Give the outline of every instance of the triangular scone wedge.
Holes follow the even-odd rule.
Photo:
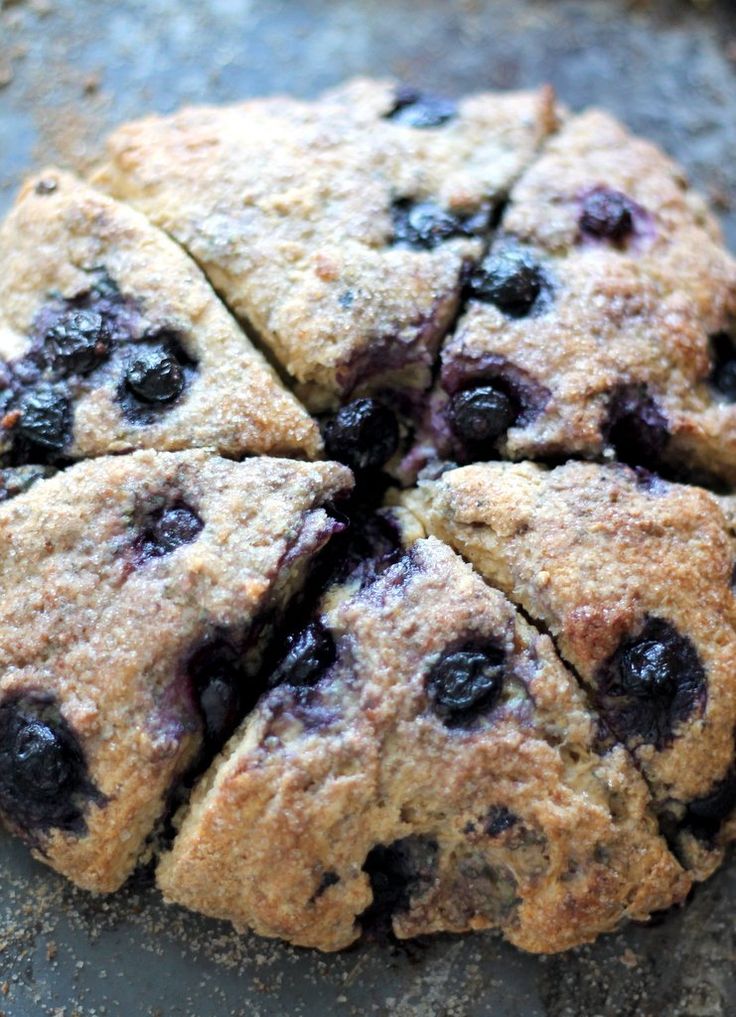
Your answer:
[[[633,136],[606,114],[591,112],[570,119],[514,186],[491,250],[468,283],[468,303],[456,329],[442,349],[442,369],[407,472],[412,473],[433,457],[462,463],[492,459],[589,458],[609,457],[663,472],[674,479],[736,481],[736,334],[736,262],[723,245],[719,227],[701,199],[688,188],[681,170],[653,145]]]
[[[435,351],[456,311],[467,266],[480,258],[499,203],[558,121],[551,91],[475,95],[454,104],[409,92],[385,81],[355,80],[311,103],[285,99],[257,100],[230,107],[186,109],[170,117],[146,119],[120,127],[108,141],[108,162],[95,176],[96,184],[140,209],[191,253],[233,310],[249,322],[285,370],[299,383],[298,391],[313,409],[333,408],[353,395],[388,388],[422,390],[428,385]]]
[[[317,427],[225,309],[196,265],[174,242],[139,214],[65,173],[50,169],[26,183],[0,232],[0,404],[3,412],[0,448],[9,462],[75,459],[147,447],[165,450],[207,446],[228,455],[263,453],[312,458],[322,447]]]
[[[158,880],[168,900],[301,945],[334,951],[353,942],[363,929],[391,929],[400,939],[435,932],[495,928],[524,950],[552,952],[585,942],[629,917],[640,919],[683,898],[691,882],[660,837],[645,784],[620,745],[600,754],[596,746],[596,720],[547,636],[539,633],[444,544],[420,539],[407,552],[328,591],[316,615],[285,642],[285,656],[270,675],[276,687],[263,698],[194,793],[171,852],[159,863]]]
[[[350,487],[350,474],[341,466],[255,458],[238,464],[200,451],[170,453],[142,452],[78,464],[0,506],[0,789],[0,816],[34,846],[38,857],[88,890],[114,891],[131,871],[172,790],[202,748],[215,752],[233,728],[237,711],[255,695],[248,674],[260,635],[298,588],[315,554],[341,526],[323,505]]]
[[[419,516],[428,531],[445,540],[552,635],[564,660],[573,666],[614,739],[626,745],[649,784],[666,833],[698,878],[708,875],[722,857],[735,814],[734,730],[736,726],[736,602],[732,585],[736,544],[718,499],[702,489],[667,483],[652,475],[617,464],[606,466],[571,462],[550,471],[531,464],[488,463],[453,470],[405,495],[405,504]]]

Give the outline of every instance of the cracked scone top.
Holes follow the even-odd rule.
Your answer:
[[[0,231],[0,357],[1,399],[0,461],[15,463],[87,457],[148,447],[169,450],[209,446],[227,455],[265,453],[312,458],[322,446],[316,426],[216,298],[197,266],[168,238],[137,212],[58,170],[47,170],[26,184]]]
[[[490,458],[613,457],[687,479],[736,481],[736,377],[731,329],[736,316],[736,263],[722,245],[719,229],[700,198],[689,189],[680,169],[649,143],[633,137],[607,115],[591,111],[569,120],[514,186],[489,252],[468,283],[468,302],[456,329],[443,346],[440,382],[424,423],[425,457],[438,447],[441,454],[464,462]]]
[[[736,782],[733,766],[736,719],[736,604],[732,587],[736,546],[728,518],[715,496],[698,488],[676,485],[619,464],[604,466],[572,462],[549,471],[532,464],[488,463],[452,470],[406,494],[405,501],[431,532],[449,543],[554,637],[563,659],[574,668],[613,739],[627,747],[648,782],[663,825],[686,862],[700,875],[707,875],[721,859],[723,846],[733,834]]]
[[[383,920],[401,939],[431,932],[497,928],[512,942],[531,951],[555,951],[590,939],[628,917],[643,918],[684,898],[690,882],[659,834],[646,788],[621,745],[597,755],[595,718],[547,638],[524,621],[502,594],[488,588],[466,563],[436,539],[419,540],[396,562],[385,561],[377,575],[329,588],[315,616],[287,642],[288,651],[271,676],[271,689],[195,792],[173,848],[159,867],[159,883],[168,899],[302,945],[329,950],[342,948]]]
[[[145,452],[81,463],[0,506],[0,550],[3,560],[0,599],[0,816],[35,847],[39,857],[89,890],[114,891],[130,873],[170,793],[201,750],[227,738],[230,715],[252,692],[240,667],[257,648],[258,626],[277,618],[282,605],[298,586],[310,561],[340,525],[320,506],[350,486],[349,472],[340,466],[264,459],[233,463],[202,452],[163,453]]]
[[[123,126],[108,141],[109,162],[96,176],[96,184],[141,210],[188,249],[235,312],[249,322],[298,385],[298,392],[315,409],[333,407],[353,394],[389,387],[423,390],[429,381],[434,354],[459,304],[465,267],[479,259],[497,207],[557,120],[550,92],[474,95],[452,105],[398,91],[388,82],[354,81],[312,103],[277,99],[220,108],[196,108]]]
[[[334,950],[373,928],[400,936],[491,927],[529,950],[561,950],[683,899],[692,881],[713,872],[736,828],[733,561],[736,547],[734,499],[670,480],[733,488],[736,477],[736,270],[710,215],[670,160],[601,113],[566,114],[547,89],[449,102],[379,82],[357,81],[309,103],[279,98],[148,119],[116,130],[93,188],[53,169],[28,184],[0,234],[1,523],[22,550],[6,572],[4,668],[0,669],[0,808],[47,860],[84,886],[110,890],[126,876],[162,813],[194,791],[158,873],[167,898],[295,942]],[[347,470],[264,459],[235,464],[201,451],[126,454],[66,469],[69,461],[142,447],[170,450],[205,446],[235,459],[252,453],[338,460],[355,471],[355,494],[321,510],[351,484]],[[119,512],[128,473],[148,492],[160,476],[186,476],[186,498]],[[422,530],[408,512],[376,514],[390,474],[408,484],[428,462],[427,480],[404,498],[430,536],[401,553]],[[572,458],[618,462],[558,467],[483,461]],[[156,746],[162,712],[179,723],[164,761]],[[243,596],[243,563],[256,561],[263,583]],[[146,653],[166,657],[151,682]],[[283,384],[250,342],[262,347],[286,379]],[[126,667],[99,668],[119,650]],[[444,473],[450,460],[477,464]],[[211,759],[238,724],[224,755]]]

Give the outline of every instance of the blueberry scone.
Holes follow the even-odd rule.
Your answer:
[[[615,458],[665,473],[675,479],[736,482],[736,356],[733,327],[736,316],[736,262],[722,246],[719,229],[700,198],[689,189],[681,171],[652,145],[628,134],[618,123],[602,113],[589,112],[568,121],[512,189],[509,202],[486,257],[468,279],[466,307],[457,327],[443,347],[440,380],[424,420],[415,457],[418,466],[434,455],[463,462],[503,458],[518,460],[558,457]]]
[[[49,170],[27,183],[0,232],[0,460],[9,465],[76,459],[146,447],[168,450],[207,446],[229,455],[264,453],[312,458],[322,446],[316,425],[215,297],[199,269],[181,249],[137,212],[59,171]]]
[[[500,592],[491,589],[447,546],[430,537],[373,572],[328,588],[315,614],[282,643],[282,657],[269,672],[269,690],[195,792],[171,852],[161,861],[158,877],[167,899],[301,945],[333,950],[348,946],[363,931],[389,922],[398,938],[433,932],[495,928],[524,949],[550,952],[584,942],[628,917],[642,918],[683,898],[691,882],[660,836],[645,784],[620,745],[598,752],[596,722],[549,639],[526,622]]]
[[[0,507],[0,794],[0,816],[35,847],[36,855],[87,889],[104,892],[116,889],[130,873],[172,790],[200,753],[217,752],[253,696],[259,643],[300,585],[315,555],[341,525],[324,505],[350,488],[350,474],[341,466],[258,458],[237,464],[197,450],[178,453],[143,452],[80,463],[49,479],[42,479]]]
[[[405,500],[431,533],[447,541],[553,637],[564,660],[576,671],[612,741],[625,745],[649,784],[664,831],[695,876],[706,877],[722,858],[724,844],[736,833],[736,775],[734,771],[734,730],[736,726],[736,608],[733,585],[736,548],[728,514],[715,496],[699,488],[677,485],[619,464],[601,465],[572,462],[549,471],[533,464],[487,463],[453,470],[407,494]]]
[[[335,456],[371,414],[371,429],[383,431],[384,441],[375,445],[374,459],[389,458],[399,439],[387,415],[388,389],[408,403],[428,386],[435,353],[457,310],[467,270],[481,258],[500,205],[510,187],[558,121],[550,91],[476,96],[452,103],[383,82],[357,80],[327,94],[314,104],[285,99],[260,100],[229,107],[188,109],[167,118],[151,118],[121,127],[108,142],[109,161],[94,178],[99,186],[140,209],[189,251],[237,315],[247,321],[297,384],[297,392],[313,410],[344,408],[330,454]],[[370,403],[352,407],[353,400],[372,396]]]

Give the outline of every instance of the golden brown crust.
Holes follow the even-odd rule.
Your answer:
[[[39,857],[88,890],[114,891],[131,871],[175,781],[180,778],[202,742],[202,722],[184,669],[189,654],[216,632],[244,636],[257,615],[278,605],[311,557],[330,536],[330,522],[320,505],[351,484],[348,471],[332,464],[304,464],[275,459],[254,459],[238,464],[197,451],[170,454],[145,451],[122,457],[104,458],[73,466],[0,507],[0,553],[4,559],[0,596],[0,701],[6,704],[26,695],[49,694],[80,744],[93,783],[106,802],[91,801],[85,812],[86,834],[21,829],[39,848]],[[196,512],[204,526],[195,539],[162,556],[136,563],[134,545],[150,511],[181,502]]]
[[[57,301],[85,295],[100,277],[116,285],[122,299],[133,307],[125,324],[133,341],[122,352],[126,357],[143,336],[164,332],[174,333],[197,365],[191,383],[179,399],[148,423],[135,422],[125,411],[118,394],[123,366],[117,355],[91,375],[74,381],[72,438],[66,454],[76,459],[145,447],[169,450],[208,446],[228,455],[265,453],[313,458],[322,448],[318,428],[218,301],[198,268],[179,247],[136,212],[59,170],[49,169],[27,182],[0,231],[0,356],[14,362],[29,351],[39,319]]]
[[[395,85],[359,79],[323,96],[316,104],[283,99],[250,102],[231,107],[187,109],[169,118],[150,118],[118,128],[108,143],[109,162],[95,175],[95,183],[141,210],[191,253],[236,313],[250,322],[279,361],[299,384],[299,393],[318,410],[355,391],[395,383],[422,388],[428,384],[433,355],[457,308],[463,262],[479,258],[483,243],[478,239],[452,239],[429,251],[392,247],[391,205],[395,199],[431,200],[451,212],[467,214],[496,203],[534,155],[542,139],[556,126],[557,115],[551,91],[472,96],[459,102],[458,115],[435,129],[416,129],[385,118],[395,102]]]
[[[530,314],[514,319],[492,304],[471,299],[456,331],[443,347],[443,386],[450,395],[480,379],[517,377],[523,413],[497,445],[503,457],[515,460],[565,455],[592,457],[626,455],[617,445],[611,422],[621,408],[623,391],[647,395],[658,418],[660,448],[649,453],[668,465],[670,473],[714,475],[736,483],[736,408],[709,384],[712,367],[711,335],[729,330],[736,318],[736,262],[723,247],[718,226],[700,198],[688,189],[680,170],[655,147],[633,136],[608,115],[593,111],[570,119],[515,185],[493,250],[523,246],[542,268],[548,289]],[[581,232],[580,219],[585,197],[600,187],[622,193],[634,209],[634,234],[622,243],[593,238]],[[440,441],[442,453],[454,458],[447,437]]]
[[[736,611],[731,583],[736,549],[718,500],[707,492],[637,475],[626,467],[573,463],[548,471],[534,465],[489,463],[451,471],[405,495],[405,504],[421,518],[428,531],[444,539],[532,616],[549,628],[561,652],[593,694],[594,700],[633,754],[647,780],[660,810],[682,818],[688,803],[708,796],[728,773],[733,760],[736,719]],[[650,618],[662,619],[693,644],[705,674],[704,686],[660,742],[636,726],[651,700],[641,699],[627,728],[618,716],[618,702],[606,698],[604,669],[625,640],[636,637]]]
[[[547,637],[539,634],[447,548],[433,539],[416,543],[404,558],[363,589],[331,592],[321,616],[337,642],[337,661],[308,694],[283,686],[268,694],[195,793],[172,850],[159,866],[159,881],[168,899],[299,944],[331,950],[346,946],[359,935],[362,915],[374,896],[364,867],[376,845],[392,846],[406,868],[406,902],[394,903],[393,929],[400,938],[441,931],[499,928],[510,941],[528,950],[551,952],[584,942],[628,917],[641,918],[684,897],[690,882],[658,834],[645,785],[620,746],[597,756],[594,719]],[[466,644],[502,647],[505,654],[505,681],[499,702],[472,718],[447,724],[433,708],[425,688],[429,671],[445,653]]]

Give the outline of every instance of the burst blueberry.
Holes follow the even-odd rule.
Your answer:
[[[207,642],[191,655],[187,667],[193,690],[201,711],[204,727],[204,739],[207,752],[217,751],[236,727],[245,709],[245,685],[240,659],[235,647],[226,639],[216,638]]]
[[[426,686],[429,697],[435,709],[443,718],[451,720],[471,718],[482,712],[489,712],[497,703],[503,688],[506,662],[504,652],[492,645],[482,648],[470,648],[457,650],[444,656],[434,665],[427,678]]]
[[[345,405],[324,425],[325,448],[328,456],[358,471],[382,467],[395,453],[399,440],[399,429],[395,414],[383,403],[373,398],[361,398]]]
[[[44,344],[46,354],[53,368],[65,376],[76,373],[84,375],[90,373],[109,355],[111,339],[109,329],[102,315],[93,310],[77,310],[71,309],[62,314],[46,334]]]
[[[710,382],[714,389],[729,402],[736,402],[736,350],[733,338],[726,333],[719,333],[711,337],[711,357],[712,365],[710,377]]]
[[[336,648],[331,633],[318,621],[314,621],[298,632],[287,637],[285,653],[271,674],[268,683],[269,687],[274,687],[284,684],[298,688],[311,687],[318,681],[334,662],[336,658]]]
[[[634,467],[642,467],[656,472],[660,467],[670,438],[666,419],[659,407],[644,386],[623,386],[613,392],[610,399],[607,419],[603,426],[603,433],[608,443],[613,449],[618,460]]]
[[[72,415],[70,401],[62,391],[52,386],[43,385],[29,390],[22,395],[18,405],[20,416],[18,427],[18,434],[32,445],[48,453],[58,453],[66,446],[70,437]]]
[[[134,564],[140,565],[153,558],[158,558],[170,554],[179,547],[192,542],[197,538],[204,525],[203,521],[191,507],[182,503],[176,503],[152,514],[147,520],[142,531],[134,543],[133,554]]]

